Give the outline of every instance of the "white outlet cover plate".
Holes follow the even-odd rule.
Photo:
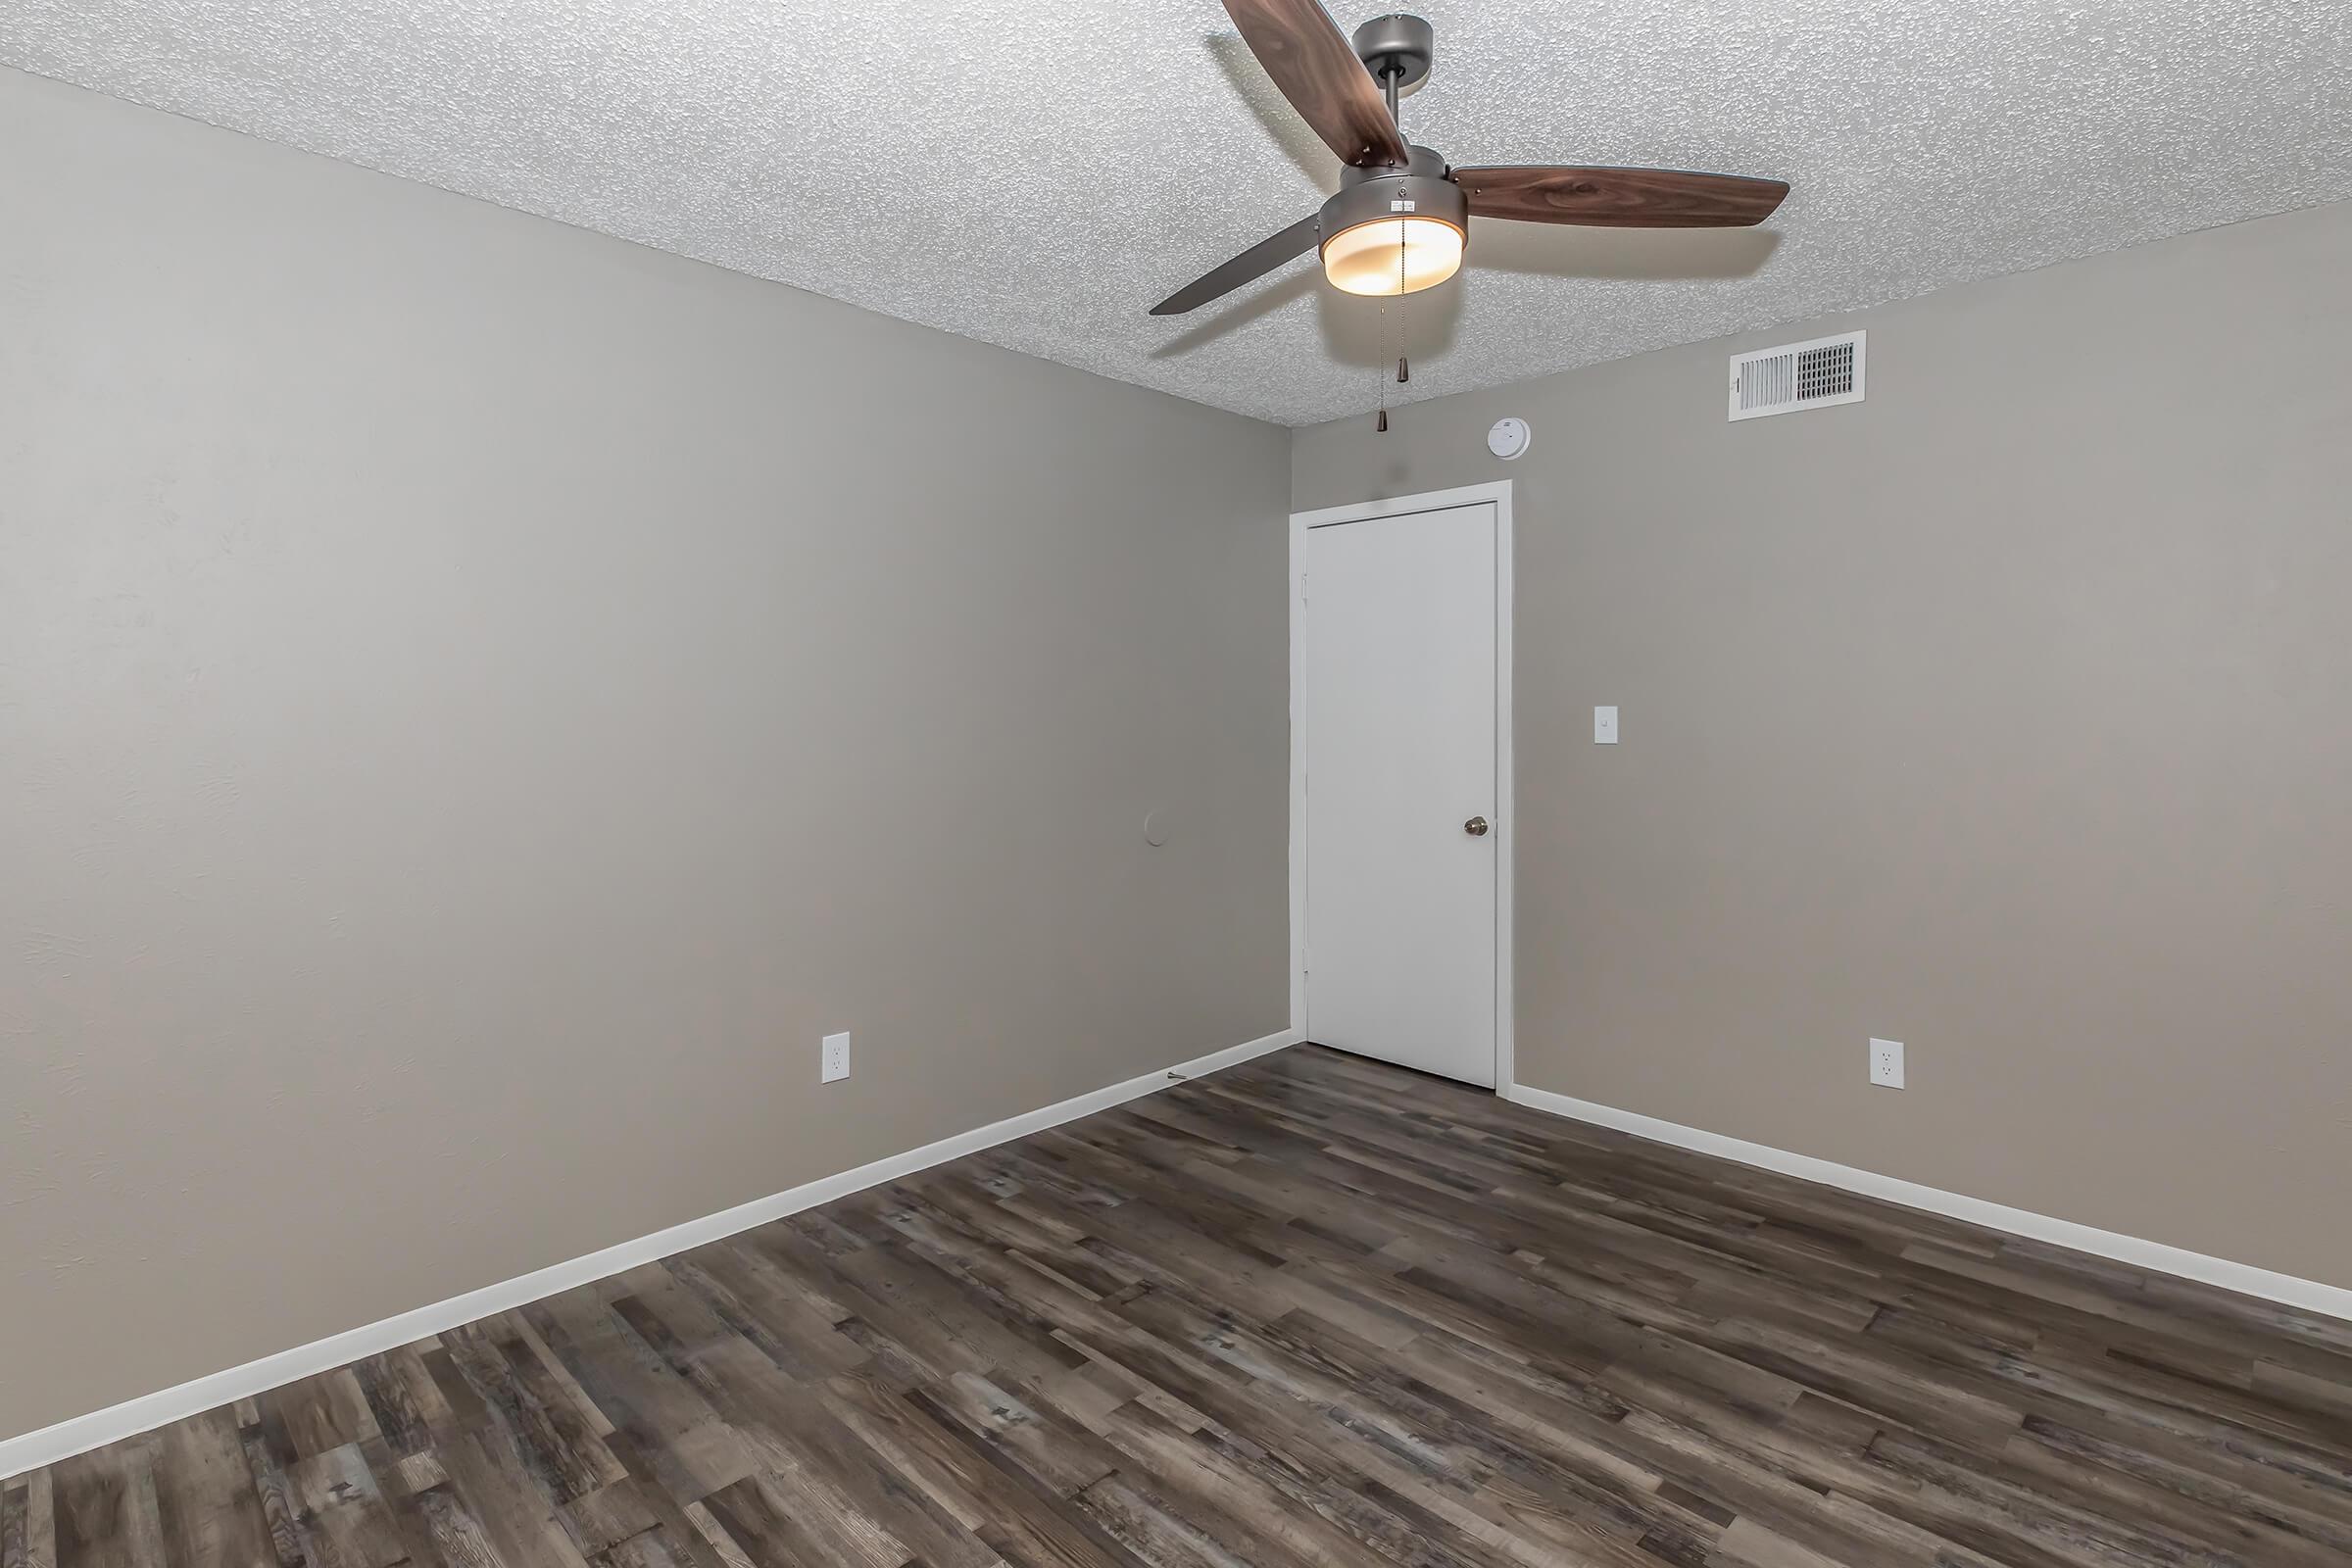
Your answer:
[[[851,1034],[844,1032],[824,1037],[821,1043],[820,1063],[820,1082],[832,1082],[845,1079],[850,1075],[850,1055]]]
[[[1596,706],[1593,710],[1593,744],[1612,745],[1618,743],[1618,709],[1614,706]]]
[[[1874,1085],[1898,1089],[1905,1088],[1904,1055],[1904,1043],[1871,1038],[1870,1043],[1870,1080]]]

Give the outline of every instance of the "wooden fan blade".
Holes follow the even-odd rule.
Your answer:
[[[1243,37],[1272,80],[1307,123],[1343,161],[1352,166],[1404,165],[1409,158],[1405,143],[1388,108],[1385,95],[1343,33],[1315,0],[1224,0],[1224,5]]]
[[[1320,214],[1313,214],[1220,265],[1155,306],[1149,313],[1155,317],[1186,314],[1257,278],[1318,245],[1320,237]]]
[[[1467,195],[1472,216],[1564,224],[1660,228],[1750,226],[1772,215],[1790,189],[1785,181],[1716,173],[1635,168],[1539,166],[1456,168],[1452,176]]]

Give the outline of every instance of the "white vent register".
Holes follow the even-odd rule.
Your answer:
[[[1820,407],[1864,401],[1867,331],[1855,332],[1734,356],[1730,363],[1729,418],[1739,420]]]

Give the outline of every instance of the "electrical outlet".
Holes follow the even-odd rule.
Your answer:
[[[821,1043],[820,1081],[829,1083],[847,1078],[850,1074],[851,1034],[844,1032],[825,1036]]]
[[[1873,1085],[1902,1090],[1905,1086],[1904,1045],[1900,1042],[1872,1038],[1869,1043],[1870,1051],[1869,1063],[1870,1081]]]

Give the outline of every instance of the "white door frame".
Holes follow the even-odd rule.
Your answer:
[[[1304,648],[1301,636],[1307,532],[1312,528],[1492,502],[1495,509],[1496,606],[1495,733],[1495,1033],[1494,1093],[1506,1097],[1515,1083],[1514,921],[1515,799],[1513,758],[1513,659],[1514,545],[1511,480],[1494,482],[1292,514],[1290,529],[1290,647],[1291,702],[1289,874],[1291,945],[1291,1022],[1298,1038],[1311,1038],[1306,996],[1307,846],[1305,836],[1305,751]]]

